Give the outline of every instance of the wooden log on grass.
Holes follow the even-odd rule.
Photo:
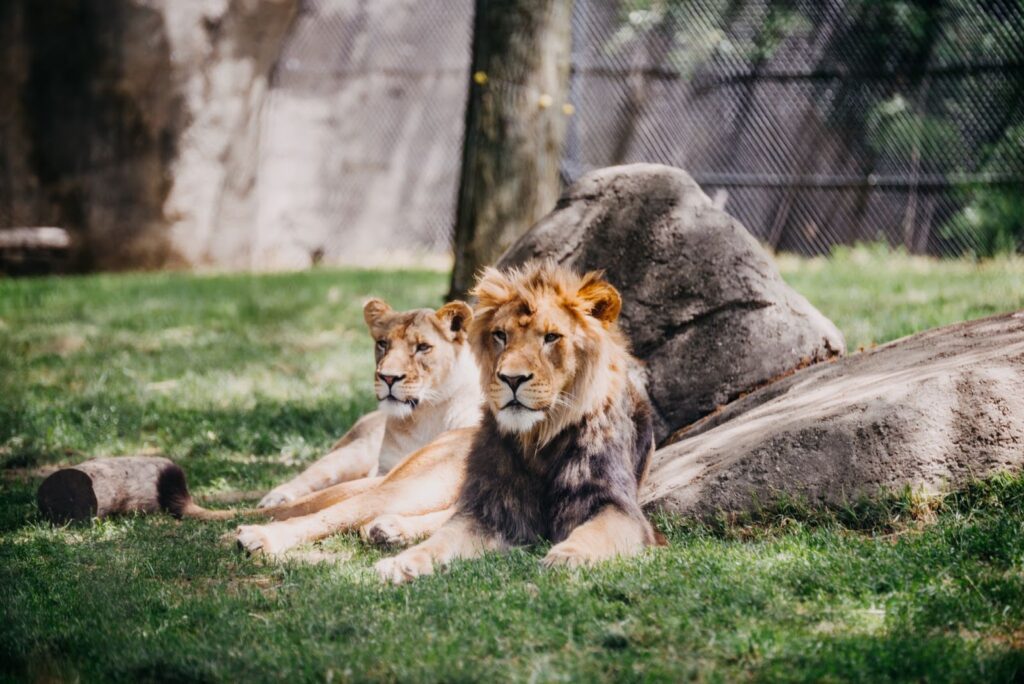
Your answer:
[[[188,495],[185,477],[181,468],[165,457],[126,456],[95,459],[54,472],[43,481],[37,493],[37,503],[43,516],[55,523],[61,524],[121,513],[138,512],[150,513],[166,509],[166,501],[169,496]]]

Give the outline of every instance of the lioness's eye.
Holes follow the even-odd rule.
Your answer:
[[[544,343],[552,343],[556,341],[562,337],[562,335],[557,333],[547,333],[544,337]]]
[[[421,353],[429,352],[432,348],[432,346],[428,344],[424,343],[419,343],[416,347],[416,352]]]
[[[501,344],[505,344],[507,340],[506,332],[500,330],[492,331],[492,335],[495,340]]]
[[[377,340],[376,345],[379,350],[383,351],[387,349],[388,345],[388,344],[387,340],[381,339],[382,340]]]

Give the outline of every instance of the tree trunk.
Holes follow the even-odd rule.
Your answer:
[[[455,229],[455,260],[449,297],[464,297],[478,269],[492,262],[543,215],[554,207],[560,192],[559,169],[567,118],[573,110],[567,104],[571,40],[571,0],[477,0],[474,21],[471,90],[467,106],[465,136]]]

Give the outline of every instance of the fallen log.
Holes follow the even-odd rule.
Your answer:
[[[179,466],[166,458],[143,456],[126,456],[94,459],[71,467],[61,469],[48,476],[41,484],[37,493],[37,504],[43,516],[55,523],[61,524],[72,521],[88,520],[94,517],[103,518],[114,514],[134,512],[155,512],[166,509],[166,498],[173,495],[188,495],[185,477]]]

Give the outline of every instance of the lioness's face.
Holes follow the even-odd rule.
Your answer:
[[[374,340],[376,365],[374,381],[375,392],[381,409],[392,416],[403,418],[410,416],[418,406],[449,397],[452,390],[450,381],[458,354],[466,340],[466,325],[472,317],[472,312],[468,305],[459,301],[449,303],[435,311],[427,309],[397,312],[381,300],[372,298],[364,307],[364,317]]]
[[[545,278],[534,274],[535,281],[524,284],[496,271],[487,271],[476,291],[485,312],[478,320],[473,332],[474,350],[481,368],[486,399],[500,429],[509,433],[526,433],[563,409],[570,409],[579,402],[574,395],[581,374],[592,373],[600,342],[599,331],[614,321],[620,307],[619,296],[613,287],[594,274],[581,278],[574,275],[560,279]]]

